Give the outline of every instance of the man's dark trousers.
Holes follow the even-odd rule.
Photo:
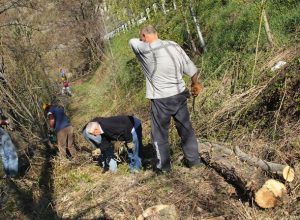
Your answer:
[[[181,139],[181,143],[184,155],[190,167],[199,164],[200,160],[198,150],[198,145],[196,137],[191,123],[187,106],[187,98],[189,97],[189,93],[187,90],[177,95],[165,98],[151,100],[151,114],[152,124],[151,128],[152,132],[152,142],[156,150],[158,162],[156,167],[161,170],[171,170],[170,149],[168,140],[169,134],[169,129],[171,117],[173,117],[175,122],[176,128]]]

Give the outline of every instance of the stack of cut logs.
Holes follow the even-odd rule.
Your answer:
[[[287,191],[286,186],[282,182],[286,183],[294,181],[295,174],[294,170],[289,166],[265,161],[242,152],[237,146],[232,150],[221,145],[207,142],[204,143],[200,143],[198,149],[202,160],[208,165],[214,169],[219,173],[230,183],[234,185],[239,192],[251,199],[253,198],[257,205],[263,208],[271,208],[287,201]]]

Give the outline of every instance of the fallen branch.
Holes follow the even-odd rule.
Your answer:
[[[253,163],[255,158],[249,156],[245,157],[246,154],[242,154],[241,151],[235,150],[240,153],[240,157],[232,150],[217,144],[212,144],[208,142],[200,143],[198,149],[202,160],[219,173],[230,183],[235,186],[241,197],[245,197],[251,201],[254,200],[259,207],[266,208],[270,208],[285,202],[287,197],[287,191],[285,185],[276,180],[270,179],[264,174],[264,170],[259,167],[251,166],[257,164]],[[272,162],[267,165],[278,169],[281,166],[276,166]],[[260,162],[259,164],[265,161],[261,160],[256,160]],[[252,164],[245,163],[244,161],[251,162]]]
[[[295,174],[294,170],[290,166],[286,165],[279,164],[265,161],[260,159],[253,156],[251,156],[241,151],[237,145],[234,149],[234,153],[238,156],[239,159],[248,163],[251,165],[253,165],[259,167],[263,170],[270,173],[276,174],[284,178],[287,182],[291,182],[294,180]]]

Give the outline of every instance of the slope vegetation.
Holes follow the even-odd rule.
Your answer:
[[[283,163],[287,163],[299,170],[300,141],[299,132],[299,49],[299,20],[295,16],[298,4],[291,2],[280,8],[274,1],[268,5],[271,27],[277,43],[271,48],[268,43],[265,33],[261,32],[259,44],[256,44],[259,28],[259,4],[249,3],[245,5],[233,2],[221,7],[203,1],[196,10],[202,11],[203,30],[207,40],[208,53],[191,55],[198,66],[201,74],[201,79],[205,89],[196,101],[195,110],[191,115],[199,139],[238,145],[246,152],[265,160]],[[207,167],[189,170],[182,164],[178,138],[174,124],[170,129],[170,142],[173,154],[174,169],[172,173],[157,177],[147,166],[143,172],[133,176],[129,174],[126,163],[121,163],[118,174],[100,174],[100,168],[88,161],[77,167],[72,168],[67,172],[61,172],[64,168],[60,166],[56,171],[55,192],[58,212],[69,218],[83,217],[87,218],[130,219],[136,217],[148,207],[159,204],[174,204],[182,219],[194,219],[222,216],[228,219],[296,219],[298,215],[299,197],[299,182],[289,185],[290,204],[270,211],[257,209],[250,201],[244,201],[242,196],[213,170]],[[79,129],[92,117],[134,113],[144,121],[144,158],[154,156],[149,152],[150,135],[148,111],[148,103],[144,97],[144,78],[138,63],[128,46],[128,40],[138,35],[138,29],[134,28],[129,31],[114,38],[108,46],[105,59],[96,73],[89,78],[84,79],[75,86],[75,95],[69,107],[74,125]],[[161,38],[176,40],[192,54],[187,40],[185,27],[180,14],[171,12],[167,15],[161,14],[147,22],[156,24]],[[270,70],[281,59],[288,63],[282,68],[275,71]],[[88,145],[78,134],[78,142],[82,146]],[[192,38],[197,41],[196,35],[192,33]]]

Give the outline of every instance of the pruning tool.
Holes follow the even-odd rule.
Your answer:
[[[193,114],[195,114],[195,102],[196,96],[193,96],[192,107]]]

